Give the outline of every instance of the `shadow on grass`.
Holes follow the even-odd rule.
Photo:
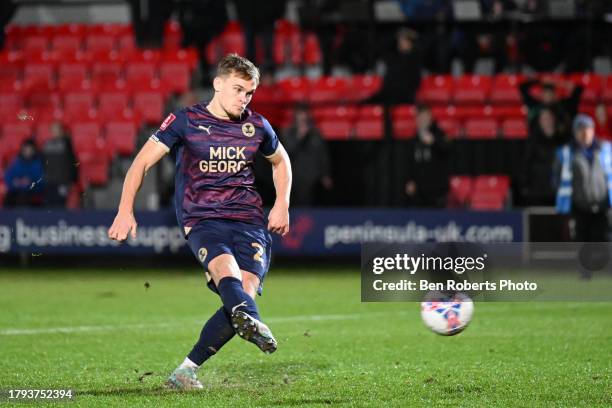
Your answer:
[[[91,390],[77,391],[76,395],[77,399],[80,396],[126,396],[130,395],[141,396],[155,396],[172,394],[178,392],[175,390],[169,389],[162,386],[151,388],[116,388],[96,390]]]

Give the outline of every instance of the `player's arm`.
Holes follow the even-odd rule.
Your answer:
[[[289,231],[289,215],[288,211],[290,199],[290,194],[292,179],[291,163],[288,155],[282,144],[279,143],[277,149],[273,155],[265,157],[272,163],[273,173],[273,178],[276,194],[276,199],[274,205],[269,214],[268,221],[268,230],[279,234],[284,237]]]
[[[168,151],[158,142],[149,139],[142,148],[135,158],[126,175],[124,183],[118,211],[113,223],[108,232],[109,238],[120,241],[127,239],[129,232],[135,238],[137,224],[133,212],[136,195],[142,184],[146,172],[158,162]]]

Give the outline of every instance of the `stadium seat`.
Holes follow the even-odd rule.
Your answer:
[[[394,138],[399,139],[406,139],[413,138],[416,134],[417,129],[416,126],[416,120],[413,118],[399,118],[393,120],[393,130]]]
[[[36,143],[39,149],[42,149],[46,142],[52,138],[51,128],[52,122],[39,122],[35,127],[34,134]]]
[[[298,102],[307,100],[310,89],[309,82],[306,78],[300,77],[294,77],[290,78],[284,79],[277,83],[277,85],[283,92],[289,102]]]
[[[160,70],[160,82],[170,91],[178,93],[183,93],[190,89],[190,84],[191,78],[189,65],[185,63],[167,62],[169,63],[162,63]]]
[[[91,73],[92,77],[92,81],[99,84],[106,83],[112,81],[116,81],[121,78],[123,70],[123,64],[119,61],[99,61],[92,64],[92,69]]]
[[[378,119],[383,118],[384,111],[382,105],[363,105],[359,108],[358,115],[358,119]]]
[[[461,134],[461,129],[460,122],[455,119],[447,117],[444,117],[436,121],[441,130],[450,138],[458,138]]]
[[[76,152],[87,152],[93,150],[95,150],[99,140],[101,138],[100,127],[97,122],[77,122],[72,124],[70,130],[75,151]]]
[[[505,106],[492,106],[489,112],[488,111],[488,116],[492,116],[494,118],[498,120],[502,120],[510,118],[527,120],[527,110],[526,106],[522,105],[509,105]]]
[[[124,92],[106,92],[99,95],[98,102],[98,111],[99,121],[106,122],[122,117],[123,113],[128,107],[129,99],[129,95]]]
[[[504,209],[504,200],[502,196],[496,193],[492,192],[485,192],[475,191],[470,200],[470,208],[474,210],[493,210],[498,211]]]
[[[384,125],[382,117],[360,117],[355,123],[354,131],[354,135],[356,139],[361,140],[382,140],[384,135]]]
[[[509,192],[510,184],[510,178],[505,175],[480,175],[475,178],[474,183],[474,192],[493,192],[502,195],[505,200]]]
[[[604,86],[602,93],[602,101],[607,104],[612,103],[612,74],[611,74],[609,75],[608,75],[605,81]]]
[[[322,54],[317,36],[316,34],[312,33],[308,33],[304,35],[304,63],[310,65],[315,65],[321,63],[322,59]]]
[[[172,20],[169,20],[164,27],[163,45],[165,49],[170,50],[179,49],[181,46],[182,38],[183,36],[180,24],[176,21]]]
[[[90,34],[85,37],[85,48],[89,51],[94,53],[107,52],[112,52],[115,48],[115,37],[111,35],[103,34]]]
[[[454,91],[453,99],[455,104],[471,104],[480,105],[484,104],[488,101],[491,88],[491,78],[487,76],[475,75],[463,75],[455,80],[453,85]]]
[[[343,78],[333,77],[322,77],[311,83],[309,95],[309,101],[313,103],[338,102],[344,100],[346,95],[348,94],[349,84],[347,80]]]
[[[109,160],[107,156],[103,154],[97,154],[94,152],[88,152],[79,154],[77,152],[79,163],[79,181],[83,189],[88,186],[103,186],[109,181]],[[103,143],[99,143],[98,147],[103,150]]]
[[[75,62],[73,63],[64,63],[59,65],[58,70],[58,90],[62,92],[66,92],[84,90],[90,88],[91,84],[88,78],[89,76],[88,64]]]
[[[318,125],[320,131],[324,139],[332,141],[335,140],[348,140],[351,134],[352,130],[352,122],[347,120],[340,120],[334,119],[332,120],[322,120]]]
[[[246,55],[246,42],[245,35],[241,26],[239,22],[235,21],[229,21],[226,25],[225,29],[221,35],[221,40],[223,44],[224,54],[231,53],[236,53],[240,55]]]
[[[49,46],[49,40],[46,36],[40,35],[33,36],[28,36],[22,39],[22,50],[24,54],[28,56],[39,55],[48,50]]]
[[[516,118],[507,118],[502,123],[502,133],[505,139],[526,139],[528,136],[528,128],[527,124],[526,119]]]
[[[147,124],[156,126],[160,124],[163,116],[164,104],[163,95],[158,92],[136,92],[133,97],[133,104],[135,113]]]
[[[461,121],[477,118],[488,118],[492,117],[493,111],[492,107],[487,105],[455,105],[449,115]]]
[[[8,164],[13,160],[19,151],[22,142],[32,136],[32,128],[31,121],[25,121],[17,123],[7,123],[1,126],[1,130],[2,138],[0,138],[0,160]]]
[[[354,75],[352,78],[351,83],[349,88],[351,92],[347,92],[346,99],[353,101],[359,101],[367,98],[374,95],[380,88],[382,84],[382,80],[380,76],[372,75]]]
[[[466,120],[464,125],[465,129],[466,137],[470,139],[493,139],[497,137],[498,129],[497,122],[495,119],[483,118],[475,118]]]
[[[519,89],[520,82],[523,80],[521,76],[506,74],[497,74],[493,80],[490,97],[491,103],[495,105],[518,105],[522,104],[522,100]]]
[[[52,39],[51,46],[52,51],[56,52],[60,52],[62,54],[67,53],[71,53],[73,54],[80,50],[82,45],[81,40],[79,37],[71,35],[58,35]]]
[[[161,57],[161,64],[168,63],[182,64],[186,63],[191,71],[192,71],[197,67],[199,59],[198,52],[193,48],[187,48],[183,49],[177,49],[165,50]]]
[[[134,152],[137,135],[137,129],[134,122],[127,122],[114,121],[106,123],[105,128],[106,140],[109,151],[114,154],[125,155],[130,155]]]
[[[446,105],[450,103],[452,97],[453,85],[453,80],[451,75],[431,75],[423,78],[417,96],[418,99],[423,102],[429,104],[433,104]]]
[[[34,63],[28,64],[24,67],[24,89],[29,92],[32,91],[51,91],[55,86],[53,77],[54,69],[52,64],[48,63]]]
[[[81,120],[84,118],[89,116],[94,106],[94,94],[91,92],[69,92],[64,95],[64,118],[66,122],[73,122]]]
[[[33,92],[28,95],[26,102],[27,106],[32,109],[47,108],[59,108],[61,105],[61,98],[59,94],[54,92]]]
[[[0,93],[0,114],[4,121],[12,117],[22,110],[25,102],[24,98],[21,94],[17,93]]]
[[[581,97],[581,103],[591,104],[595,104],[599,101],[604,87],[604,83],[603,78],[599,75],[588,73],[575,73],[569,78],[575,83],[583,87],[583,91]]]
[[[321,120],[333,120],[331,119],[354,121],[358,114],[358,108],[353,105],[335,105],[331,106],[325,106],[317,107],[313,108],[312,113],[314,118],[317,122]]]
[[[473,181],[470,176],[460,175],[452,175],[449,180],[449,190],[447,204],[449,208],[462,208],[466,207],[473,190]]]
[[[125,71],[127,84],[131,89],[138,90],[145,90],[151,88],[151,83],[156,76],[156,65],[151,62],[132,62],[127,65]]]
[[[299,65],[302,61],[302,43],[300,30],[298,26],[287,20],[278,20],[275,26],[275,30],[273,42],[273,58],[275,63],[279,65],[288,64]]]

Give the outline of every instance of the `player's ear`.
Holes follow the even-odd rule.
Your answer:
[[[222,86],[222,82],[223,82],[221,77],[216,76],[213,81],[213,85],[215,92],[219,92],[220,91]]]

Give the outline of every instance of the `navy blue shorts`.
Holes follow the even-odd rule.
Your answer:
[[[201,221],[193,227],[187,236],[189,247],[206,271],[207,284],[210,289],[217,293],[217,289],[208,271],[208,265],[211,260],[222,254],[229,254],[234,256],[240,269],[253,273],[258,276],[261,283],[257,293],[261,296],[262,284],[265,276],[269,268],[271,252],[272,237],[264,226],[231,220],[211,219]]]

